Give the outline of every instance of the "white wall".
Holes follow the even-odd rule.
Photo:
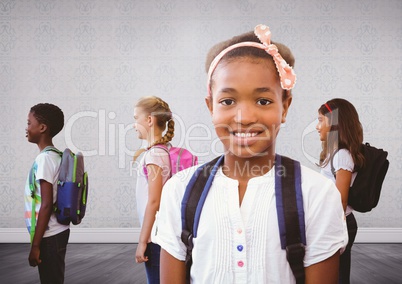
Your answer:
[[[60,0],[11,1],[1,0],[0,5],[0,228],[0,233],[17,232],[24,228],[23,211],[23,189],[29,168],[38,151],[36,146],[27,142],[25,136],[26,117],[31,106],[40,102],[53,102],[63,109],[66,119],[66,129],[56,137],[55,143],[59,148],[70,147],[87,152],[86,165],[90,175],[89,207],[85,219],[79,228],[90,229],[94,232],[108,232],[114,229],[119,232],[134,231],[139,227],[135,203],[135,178],[130,167],[131,155],[141,144],[131,128],[134,102],[143,95],[157,95],[168,101],[176,117],[175,144],[187,147],[198,154],[202,163],[218,153],[210,148],[217,141],[204,103],[206,78],[204,68],[205,55],[212,44],[250,30],[260,22],[270,26],[275,41],[283,42],[291,48],[296,58],[296,71],[298,79],[287,123],[280,132],[278,152],[298,159],[315,170],[314,160],[318,155],[320,146],[317,134],[309,128],[314,125],[318,107],[327,100],[336,97],[346,98],[356,106],[364,126],[365,140],[389,151],[390,166],[379,205],[369,214],[356,214],[360,228],[376,230],[383,228],[395,232],[402,228],[402,148],[401,144],[402,132],[402,2],[398,0],[349,1],[295,0],[274,1],[158,0],[141,1],[119,0],[80,1]],[[194,137],[202,137],[204,141],[189,141]]]

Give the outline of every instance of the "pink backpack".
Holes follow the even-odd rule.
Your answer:
[[[198,157],[194,155],[188,150],[184,148],[178,147],[169,146],[169,147],[163,144],[159,144],[152,147],[157,147],[163,149],[169,153],[170,162],[171,170],[171,176],[175,174],[180,171],[198,164]],[[143,169],[146,176],[148,176],[146,166],[144,166]]]

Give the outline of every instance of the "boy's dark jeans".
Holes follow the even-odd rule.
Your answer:
[[[146,250],[144,254],[146,256],[148,256],[148,260],[145,264],[147,277],[147,283],[150,284],[159,284],[160,282],[160,275],[159,271],[160,265],[160,253],[161,247],[158,245],[154,243],[150,242],[147,246]]]
[[[66,250],[69,238],[70,229],[68,229],[56,235],[42,239],[40,246],[40,256],[41,262],[38,266],[41,284],[64,284],[65,264],[65,260]]]

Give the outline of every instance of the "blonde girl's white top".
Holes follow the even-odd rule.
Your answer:
[[[137,211],[141,228],[143,223],[145,211],[148,200],[149,193],[148,186],[148,177],[144,170],[147,165],[154,164],[162,169],[162,174],[163,184],[169,179],[170,175],[170,161],[169,157],[168,152],[163,149],[157,147],[153,147],[144,153],[139,163],[135,165],[137,174],[136,187],[136,195]]]
[[[217,174],[204,204],[200,219],[197,238],[194,238],[193,261],[191,272],[191,283],[296,283],[287,259],[285,250],[281,249],[276,208],[274,184],[274,168],[263,176],[254,178],[249,181],[241,206],[239,208],[238,181],[225,176],[220,168]],[[302,189],[305,214],[307,243],[304,265],[309,266],[324,260],[328,258],[347,244],[347,231],[339,192],[331,181],[318,173],[312,170],[302,166]],[[197,167],[192,167],[177,174],[166,183],[163,190],[161,203],[155,224],[157,235],[152,235],[152,241],[157,243],[175,258],[184,261],[186,254],[186,248],[181,239],[181,202],[186,186]]]
[[[340,149],[333,157],[333,165],[335,172],[336,172],[341,169],[352,172],[352,177],[351,181],[350,186],[352,186],[358,172],[354,172],[354,162],[352,157],[350,153],[347,149]],[[321,174],[322,174],[333,181],[335,184],[336,180],[331,170],[331,164],[330,162],[323,168],[321,168]],[[348,205],[345,214],[346,216],[353,212],[353,208],[352,207]]]

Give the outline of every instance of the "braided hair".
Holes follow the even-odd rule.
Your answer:
[[[157,122],[157,126],[163,131],[165,130],[167,124],[167,130],[164,136],[160,139],[156,141],[149,146],[148,149],[155,145],[160,144],[166,144],[172,140],[174,136],[174,126],[175,124],[172,118],[172,113],[169,106],[165,101],[158,97],[154,96],[149,96],[141,98],[136,104],[135,107],[140,107],[146,112],[155,117]]]

